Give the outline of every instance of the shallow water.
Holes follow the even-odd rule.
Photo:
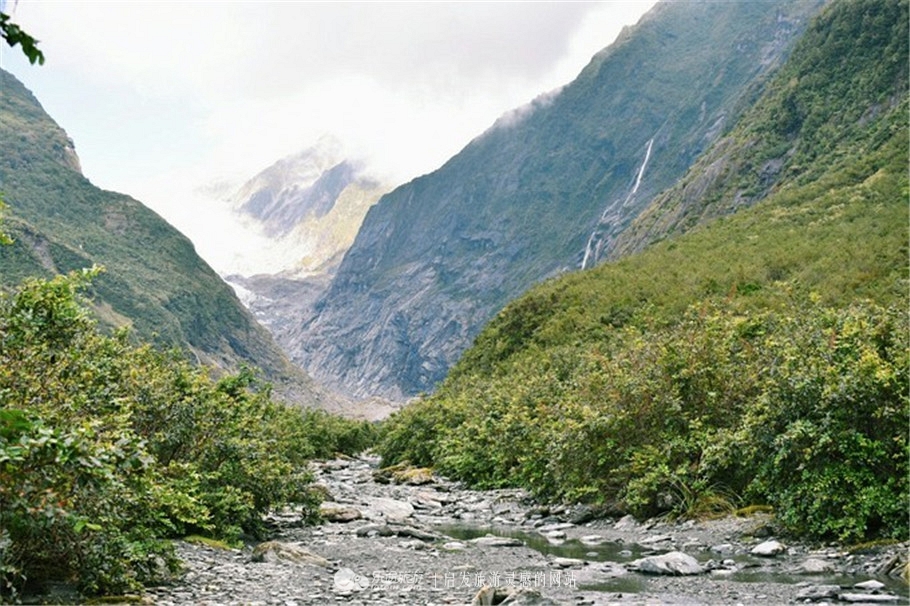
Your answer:
[[[452,524],[438,526],[435,530],[456,540],[467,541],[488,535],[520,539],[528,547],[544,555],[580,559],[592,562],[609,562],[624,564],[647,555],[663,553],[668,550],[646,548],[634,543],[606,542],[595,545],[584,544],[577,540],[551,541],[537,532],[526,532],[504,527]],[[778,583],[792,585],[836,585],[846,588],[873,578],[885,584],[884,591],[900,596],[902,600],[890,604],[910,604],[907,585],[898,579],[885,576],[875,577],[864,575],[823,574],[813,575],[792,573],[769,564],[769,560],[748,555],[723,556],[705,551],[689,553],[704,565],[710,560],[720,561],[728,558],[736,561],[737,570],[724,574],[711,574],[711,581],[745,583]],[[580,588],[597,591],[635,594],[647,592],[647,577],[638,575],[626,575],[592,585],[585,585]]]

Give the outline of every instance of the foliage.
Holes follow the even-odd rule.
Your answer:
[[[241,534],[261,532],[261,513],[282,503],[298,503],[309,518],[316,516],[316,495],[310,490],[307,463],[312,457],[361,450],[371,439],[370,429],[363,424],[336,419],[324,413],[292,409],[271,401],[269,392],[248,369],[215,381],[176,352],[132,345],[126,330],[104,337],[78,294],[100,270],[94,269],[46,280],[28,279],[15,293],[0,298],[0,579],[3,595],[48,579],[74,580],[84,593],[123,592],[166,573],[174,564],[171,547],[162,539],[196,533],[235,542]]]
[[[0,12],[0,35],[7,43],[11,48],[19,45],[31,64],[39,63],[43,65],[45,60],[43,53],[38,49],[36,40],[11,21],[10,15]]]
[[[109,270],[92,281],[90,288],[94,310],[106,330],[129,325],[134,342],[150,342],[162,348],[177,347],[191,351],[201,362],[235,370],[243,364],[256,365],[277,388],[306,395],[315,391],[310,379],[291,365],[264,328],[257,324],[227,284],[199,257],[190,241],[143,204],[127,196],[97,188],[82,175],[71,139],[45,112],[33,95],[14,77],[0,69],[0,190],[11,211],[3,219],[3,229],[15,242],[0,248],[0,289],[13,289],[24,279],[37,276],[49,278],[98,263]]]
[[[797,130],[768,131],[793,143],[793,161],[759,203],[592,271],[568,274],[540,285],[509,305],[484,329],[435,394],[403,409],[387,422],[379,450],[386,465],[406,460],[436,469],[477,486],[523,485],[544,499],[597,502],[640,515],[714,515],[746,505],[771,506],[782,528],[797,535],[850,542],[873,537],[907,538],[909,386],[908,301],[908,116],[906,35],[892,36],[894,27],[906,31],[906,2],[835,2],[810,29],[810,42],[798,45],[788,63],[743,120],[754,127],[781,116],[785,99],[811,100]],[[741,166],[762,166],[767,149],[758,143],[742,148]],[[814,79],[806,66],[819,66],[831,60],[837,75]],[[794,73],[802,74],[784,96],[780,92]],[[828,112],[825,100],[835,95],[836,109]]]

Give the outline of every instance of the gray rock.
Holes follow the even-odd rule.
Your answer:
[[[888,594],[853,593],[848,593],[840,593],[838,597],[842,601],[852,603],[890,603],[900,601],[899,596]]]
[[[537,528],[537,532],[544,534],[561,531],[571,528],[575,527],[575,525],[571,523],[556,523],[548,524],[541,526]]]
[[[370,524],[356,529],[356,535],[360,537],[379,536],[387,537],[390,536],[409,537],[426,541],[442,540],[443,536],[432,532],[411,526],[391,524]]]
[[[503,587],[497,587],[485,586],[480,589],[471,602],[471,606],[490,606],[496,604],[519,606],[556,606],[557,603],[541,595],[539,591],[525,588]]]
[[[754,547],[750,552],[753,555],[764,557],[773,557],[781,554],[786,551],[786,546],[775,540],[768,540]]]
[[[634,530],[638,527],[638,523],[634,517],[630,515],[626,515],[614,524],[613,528],[616,530]]]
[[[797,572],[803,574],[818,574],[832,572],[834,569],[834,565],[829,561],[816,558],[809,558],[800,564],[797,569]]]
[[[402,521],[413,515],[415,509],[411,504],[406,502],[384,497],[372,497],[367,500],[368,506],[362,512],[365,517],[371,520],[378,521]]]
[[[298,545],[276,541],[270,541],[259,544],[255,547],[251,558],[253,562],[275,563],[284,561],[296,564],[307,565],[313,565],[327,568],[331,568],[331,563],[326,559],[310,552]]]
[[[662,555],[650,556],[633,561],[628,565],[630,569],[649,574],[668,575],[700,575],[706,571],[693,556],[677,551],[673,551]]]
[[[799,591],[796,597],[799,600],[805,600],[816,601],[837,598],[841,590],[840,586],[831,584],[826,584],[822,585],[811,585],[804,588]]]
[[[600,535],[585,535],[578,540],[585,545],[599,545],[606,542],[606,538]]]
[[[363,517],[359,510],[353,507],[341,505],[334,503],[327,503],[325,502],[320,505],[320,514],[325,521],[333,522],[345,523],[360,519]]]
[[[472,544],[483,547],[504,547],[521,546],[524,544],[520,539],[509,537],[502,537],[491,535],[486,535],[486,536],[473,539],[469,541]]]
[[[583,560],[574,558],[558,557],[553,559],[552,564],[560,568],[579,568],[583,567],[587,563]]]
[[[879,581],[873,579],[863,582],[857,583],[852,587],[859,589],[874,591],[882,589],[885,587],[885,584]]]
[[[725,555],[731,554],[735,552],[735,548],[732,544],[728,543],[721,544],[715,545],[710,548],[710,551],[720,554]]]
[[[662,542],[668,542],[673,540],[673,537],[669,535],[653,535],[643,539],[637,542],[641,545],[651,545]]]

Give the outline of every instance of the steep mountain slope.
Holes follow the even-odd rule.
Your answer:
[[[82,175],[71,139],[45,112],[33,95],[13,76],[0,70],[0,189],[9,207],[3,226],[16,240],[13,245],[0,247],[0,274],[3,286],[15,285],[27,276],[48,276],[100,264],[107,270],[93,282],[92,295],[100,318],[109,326],[130,325],[138,337],[164,345],[188,348],[202,362],[229,369],[245,364],[261,368],[279,390],[307,405],[333,405],[336,400],[321,393],[306,375],[293,367],[268,334],[242,306],[232,291],[196,253],[191,242],[145,206],[128,196],[98,189]]]
[[[775,68],[820,2],[661,3],[606,50],[597,55],[573,83],[506,116],[438,170],[387,194],[370,210],[331,287],[316,307],[317,316],[293,334],[292,358],[320,379],[347,393],[402,399],[433,388],[483,325],[506,302],[540,280],[561,271],[594,265],[609,252],[616,237],[651,197],[674,183],[756,92],[756,83]]]
[[[910,11],[906,0],[844,0],[827,6],[794,50],[791,58],[731,133],[766,132],[729,156],[729,140],[720,141],[704,157],[728,159],[727,182],[736,185],[716,201],[680,186],[659,199],[660,208],[692,208],[704,222],[684,235],[667,238],[620,260],[548,280],[509,304],[483,331],[433,395],[405,408],[389,422],[382,452],[385,465],[405,459],[481,486],[522,486],[552,500],[594,500],[611,515],[631,512],[645,517],[665,512],[694,517],[726,512],[747,504],[772,505],[777,524],[790,533],[850,542],[876,537],[907,538],[906,505],[910,492],[907,425],[910,420],[908,338],[908,227],[910,223],[908,153]],[[783,124],[785,140],[800,164],[784,165],[762,201],[723,217],[742,184],[751,182],[769,159],[765,137],[776,140]],[[681,183],[695,183],[711,176],[713,162],[698,162]],[[812,77],[810,66],[839,66],[837,77]],[[797,100],[803,120],[787,120],[792,100]]]
[[[629,228],[620,235],[610,257],[615,258],[641,249],[650,243],[750,205],[777,191],[782,186],[810,182],[829,169],[831,162],[851,156],[857,149],[857,140],[865,141],[862,151],[870,152],[889,137],[890,114],[903,99],[907,88],[907,2],[872,3],[856,0],[839,9],[847,13],[834,32],[827,22],[819,22],[800,39],[794,60],[788,62],[761,100],[733,130],[712,147],[678,183],[656,198]]]

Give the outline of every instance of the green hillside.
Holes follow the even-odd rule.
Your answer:
[[[619,238],[611,257],[619,258],[669,234],[677,234],[698,224],[754,204],[786,184],[809,183],[829,171],[836,162],[850,163],[855,156],[874,150],[891,135],[889,115],[901,101],[907,88],[907,2],[854,1],[837,8],[844,15],[834,23],[819,22],[804,34],[792,59],[785,65],[747,117],[702,157],[684,179],[656,198]]]
[[[611,513],[707,515],[751,504],[772,505],[784,530],[805,536],[851,540],[879,536],[907,537],[908,486],[908,197],[907,2],[835,2],[814,22],[785,65],[732,132],[752,134],[753,142],[728,154],[726,183],[737,183],[714,198],[706,187],[699,197],[680,187],[658,201],[666,208],[696,208],[703,226],[613,263],[548,281],[507,306],[482,332],[435,394],[404,409],[389,422],[381,452],[386,463],[408,460],[481,486],[523,485],[546,499],[594,501]],[[753,206],[708,222],[707,217],[729,214],[730,195],[752,179],[752,170],[780,154],[780,140],[791,150],[773,183]],[[794,99],[802,117],[782,131],[763,131],[784,116]],[[794,77],[813,65],[840,65],[837,77]],[[701,163],[682,182],[697,182],[715,164]],[[836,98],[835,111],[819,111]],[[869,82],[868,89],[843,83]]]
[[[232,370],[243,363],[263,369],[268,377],[309,404],[319,399],[308,378],[291,366],[266,331],[255,322],[230,289],[196,253],[190,241],[144,205],[128,196],[98,189],[82,175],[71,139],[45,112],[33,95],[13,76],[0,70],[0,193],[8,206],[4,215],[4,228],[14,240],[13,245],[0,247],[0,284],[9,290],[27,277],[49,277],[98,264],[107,270],[94,280],[91,293],[98,315],[108,327],[129,325],[139,339],[190,350],[200,362]]]

